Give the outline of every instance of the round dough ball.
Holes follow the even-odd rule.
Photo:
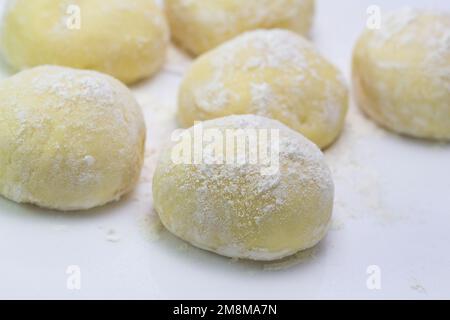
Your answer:
[[[353,67],[353,83],[357,101],[359,105],[365,113],[382,126],[399,133],[417,137],[445,140],[450,140],[450,14],[405,9],[386,16],[379,30],[366,30],[360,38],[354,50]]]
[[[326,234],[331,216],[333,204],[334,188],[330,172],[319,149],[304,137],[277,121],[254,115],[239,115],[206,121],[184,131],[163,153],[157,166],[153,181],[154,206],[166,228],[179,237],[198,247],[229,257],[257,260],[277,260],[316,245]],[[197,158],[186,156],[194,143],[204,147],[193,150]],[[261,153],[268,155],[256,157],[252,159],[250,154],[256,155]]]
[[[178,116],[179,122],[186,127],[193,125],[195,120],[205,120],[235,114],[255,114],[276,119],[304,135],[322,148],[331,144],[339,135],[343,127],[348,106],[348,91],[340,71],[324,59],[308,41],[294,33],[286,30],[275,29],[273,30],[259,30],[245,33],[197,59],[185,76],[180,90]]]
[[[59,0],[8,0],[0,39],[4,57],[12,67],[19,70],[40,65],[52,64],[76,68],[97,70],[111,75],[126,83],[131,83],[154,74],[163,64],[169,40],[169,33],[166,19],[154,0],[135,0],[131,1],[115,0],[81,0],[77,1]]]
[[[203,53],[232,38],[243,32],[261,28],[282,28],[289,29],[303,35],[308,35],[314,15],[314,0],[217,0],[213,1],[195,0],[165,0],[168,16],[174,38],[183,48],[196,55]]]
[[[141,110],[128,88],[113,78],[93,71],[83,71],[60,67],[44,66],[24,71],[0,83],[0,194],[19,203],[31,203],[42,207],[66,211],[87,209],[105,204],[118,199],[133,188],[139,177],[142,166],[146,131]]]

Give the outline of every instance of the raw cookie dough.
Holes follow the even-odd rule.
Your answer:
[[[139,177],[143,161],[146,130],[141,110],[128,88],[112,77],[92,71],[82,71],[63,67],[43,66],[21,72],[10,78],[0,82],[0,195],[19,203],[31,203],[42,207],[67,211],[87,209],[105,204],[118,199],[133,188]]]
[[[277,121],[254,115],[239,115],[202,122],[174,137],[173,142],[161,155],[153,180],[154,206],[166,228],[174,234],[196,246],[228,257],[258,260],[273,260],[282,258],[316,245],[326,234],[332,213],[334,190],[332,178],[321,152],[315,145],[300,134]],[[260,155],[252,158],[249,154]],[[236,139],[225,137],[241,137]]]
[[[179,94],[178,118],[181,125],[188,127],[193,125],[196,120],[206,120],[234,114],[255,114],[276,119],[304,135],[322,148],[327,147],[336,140],[343,127],[348,106],[348,91],[341,72],[320,55],[310,42],[290,31],[278,29],[250,31],[226,43],[198,58],[188,71],[182,83]]]
[[[190,52],[196,55],[203,53],[232,38],[244,32],[256,29],[285,28],[306,36],[312,24],[314,13],[314,0],[216,0],[212,1],[196,0],[166,0],[167,13],[175,41]]]
[[[442,140],[450,140],[450,14],[408,9],[404,9],[387,15],[383,21],[379,30],[365,30],[357,43],[354,51],[353,66],[353,84],[357,101],[362,110],[380,125],[393,131],[415,137]]]
[[[19,70],[40,65],[51,64],[83,69],[97,70],[111,75],[126,83],[131,83],[154,74],[163,64],[169,39],[169,30],[164,14],[153,0],[80,0],[76,1],[60,0],[9,0],[6,5],[0,38],[3,54],[7,62],[15,69]]]

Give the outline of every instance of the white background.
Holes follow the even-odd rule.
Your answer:
[[[136,191],[121,202],[84,213],[59,213],[16,204],[0,197],[0,298],[150,298],[166,299],[239,298],[295,299],[302,298],[450,298],[450,145],[422,141],[402,137],[380,130],[368,120],[352,105],[345,130],[340,140],[324,153],[333,172],[336,186],[336,200],[332,227],[326,239],[314,249],[277,263],[261,263],[231,260],[191,247],[163,230],[152,210],[151,177],[157,154],[164,140],[175,127],[174,117],[177,90],[182,74],[191,61],[172,47],[164,70],[155,77],[132,88],[145,113],[149,132],[146,162],[141,181]],[[341,68],[349,81],[351,51],[357,37],[366,24],[366,8],[372,4],[379,5],[384,11],[405,6],[440,8],[450,11],[450,2],[443,0],[402,1],[318,0],[313,40],[322,53]],[[378,265],[381,271],[381,290],[369,290],[366,285],[368,275],[366,271],[369,265]],[[72,264],[81,268],[81,290],[68,290],[66,270]],[[7,68],[1,66],[1,77],[8,76]]]

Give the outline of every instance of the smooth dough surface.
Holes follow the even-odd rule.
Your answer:
[[[441,140],[450,140],[450,14],[416,10],[412,9],[404,9],[387,15],[383,21],[379,30],[366,30],[360,38],[354,50],[353,67],[353,83],[358,104],[363,109],[365,113],[382,126],[399,133],[421,138],[427,138]]]
[[[4,57],[13,68],[20,70],[40,65],[48,64],[95,70],[109,74],[126,83],[131,83],[154,74],[163,64],[169,39],[168,23],[154,0],[79,0],[75,1],[63,0],[8,0],[3,18],[0,39]],[[79,14],[77,12],[74,5],[80,9]]]
[[[285,28],[306,36],[311,28],[314,14],[314,0],[216,0],[212,1],[196,0],[165,0],[166,6],[173,37],[177,43],[193,54],[197,55],[203,53],[232,38],[246,31],[257,29]]]
[[[348,106],[348,90],[339,70],[320,55],[309,41],[290,31],[278,29],[251,31],[240,36],[199,57],[189,69],[181,85],[178,102],[178,119],[182,126],[189,127],[197,120],[206,120],[234,114],[255,114],[276,119],[304,135],[322,148],[330,145],[339,135],[343,127]]]
[[[128,88],[112,77],[92,71],[83,71],[62,67],[43,66],[26,70],[0,82],[0,195],[19,203],[31,203],[42,207],[67,211],[87,209],[105,204],[118,199],[133,188],[138,179],[142,167],[146,130],[141,110]]]
[[[219,132],[225,137],[228,130],[241,130],[240,136],[247,139],[247,147],[239,148],[237,143],[230,147],[224,143],[225,157],[233,153],[237,159],[244,159],[252,151],[265,150],[263,139],[258,139],[257,149],[250,149],[251,133],[247,130],[274,130],[279,133],[279,170],[274,170],[270,175],[260,170],[267,165],[264,161],[254,162],[216,162],[220,157],[214,148],[208,148],[212,140],[203,140],[203,160],[189,164],[173,161],[178,149],[176,140],[162,153],[154,176],[153,187],[154,206],[166,228],[179,237],[198,247],[229,257],[257,260],[273,260],[280,259],[316,245],[326,234],[332,213],[334,188],[330,172],[324,161],[321,151],[311,142],[298,133],[275,120],[253,115],[240,115],[211,120],[201,123],[205,136]],[[181,133],[193,137],[199,124]]]

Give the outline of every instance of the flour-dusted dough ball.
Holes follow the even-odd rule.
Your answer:
[[[239,115],[206,121],[184,131],[162,154],[155,173],[153,183],[154,206],[166,228],[179,237],[198,247],[230,257],[258,260],[273,260],[282,258],[316,245],[326,234],[332,212],[334,188],[330,172],[319,149],[306,138],[277,121],[254,115]],[[185,158],[193,161],[179,161],[180,144],[195,145],[191,158],[184,153]],[[261,152],[269,156],[263,157],[251,158],[250,154],[259,154]],[[226,138],[239,136],[244,143]],[[221,156],[230,160],[220,160]]]
[[[143,160],[144,145],[146,132],[141,110],[128,88],[113,78],[93,71],[83,71],[60,67],[43,66],[24,71],[0,83],[0,195],[19,203],[31,203],[42,207],[67,211],[87,209],[105,204],[118,199],[133,188],[139,177]]]
[[[97,70],[111,75],[126,83],[131,83],[154,74],[163,64],[169,39],[168,25],[163,13],[153,0],[79,0],[75,1],[63,0],[9,0],[6,5],[6,10],[3,20],[3,26],[0,37],[3,54],[9,64],[16,69],[23,69],[40,65],[51,64],[83,69]]]
[[[196,55],[203,53],[232,38],[246,31],[262,28],[268,29],[273,28],[285,28],[306,36],[311,28],[314,12],[314,0],[217,0],[213,1],[195,0],[165,0],[166,6],[174,40],[190,52]]]
[[[272,30],[259,30],[246,33],[220,46],[197,59],[188,71],[181,86],[179,97],[178,117],[181,124],[187,127],[193,125],[196,120],[205,120],[235,114],[255,114],[276,119],[304,135],[322,148],[328,146],[337,138],[343,127],[348,106],[348,90],[338,69],[325,60],[307,40],[289,31],[276,29]]]
[[[379,30],[366,30],[359,40],[354,51],[353,70],[353,83],[358,104],[369,116],[379,124],[389,129],[399,133],[417,137],[441,140],[450,140],[450,13],[437,13],[408,9],[404,9],[387,15]]]

